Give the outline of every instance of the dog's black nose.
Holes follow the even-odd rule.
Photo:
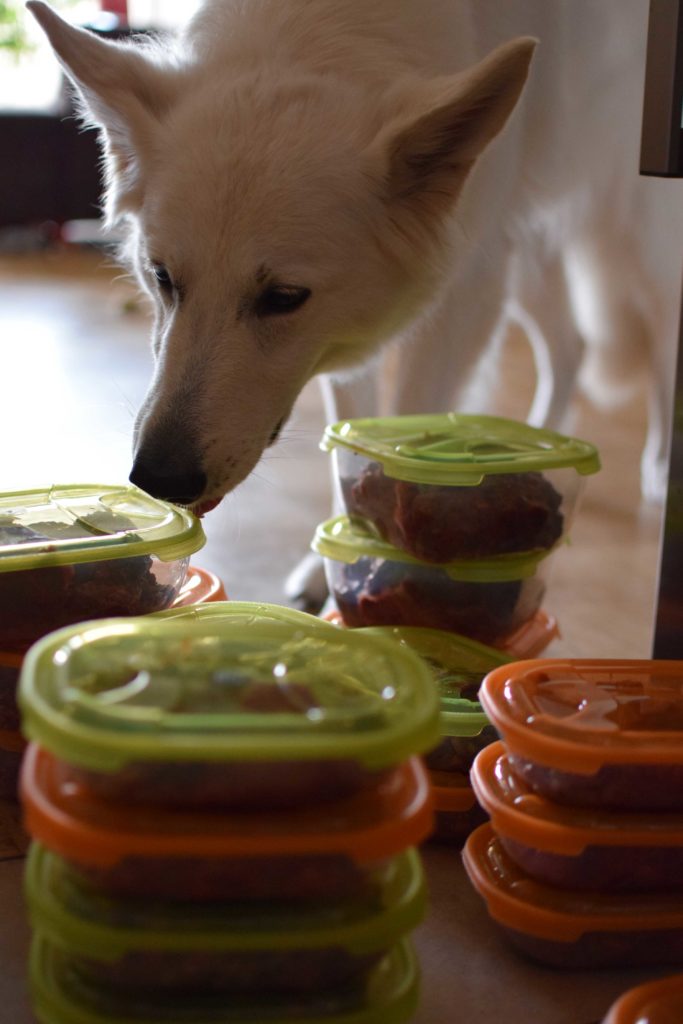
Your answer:
[[[206,474],[199,470],[192,470],[166,475],[156,472],[148,463],[136,457],[129,478],[131,482],[152,496],[180,504],[190,504],[200,498],[207,486],[207,479]]]

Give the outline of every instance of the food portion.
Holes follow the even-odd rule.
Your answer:
[[[421,922],[425,905],[425,884],[419,858],[413,850],[394,858],[375,899],[368,904],[361,899],[343,903],[301,906],[277,902],[256,906],[239,901],[196,905],[167,905],[147,899],[132,901],[107,899],[77,876],[64,860],[35,843],[29,853],[26,874],[27,901],[33,926],[66,951],[77,973],[109,989],[132,992],[175,992],[184,996],[205,993],[314,993],[343,985],[363,985],[370,971],[389,951],[394,943]]]
[[[412,483],[387,476],[379,463],[369,463],[357,479],[342,479],[341,486],[348,513],[371,521],[386,541],[426,562],[443,563],[457,559],[490,557],[496,555],[552,548],[563,534],[562,496],[541,473],[511,473],[486,476],[476,486],[450,486]]]
[[[147,614],[167,608],[174,600],[186,572],[186,560],[165,564],[147,554],[135,557],[88,561],[0,572],[0,650],[23,652],[37,639],[55,629],[84,620],[111,616]],[[82,536],[82,530],[57,523],[46,523],[30,529],[10,520],[0,521],[0,548],[6,545],[37,545],[48,553],[52,544]]]
[[[163,806],[279,809],[336,800],[377,785],[400,763],[435,746],[439,735],[438,695],[428,668],[416,654],[383,638],[341,630],[301,613],[282,618],[275,606],[229,602],[151,617],[88,624],[51,634],[27,654],[21,679],[20,694],[25,734],[73,767],[75,779],[100,798]]]
[[[496,669],[487,675],[480,692],[482,705],[508,747],[511,766],[536,792],[558,803],[640,811],[683,811],[683,662],[603,659],[583,660],[546,659]]]
[[[478,803],[469,782],[467,774],[448,771],[430,770],[429,775],[434,797],[435,813],[435,827],[431,837],[432,842],[448,845],[461,846],[469,834],[488,819],[486,813]]]
[[[491,645],[501,642],[505,636],[532,617],[541,605],[545,589],[544,582],[536,576],[525,579],[485,582],[453,579],[448,573],[437,567],[379,559],[359,558],[356,562],[349,564],[327,560],[328,583],[345,625],[352,627],[402,625],[448,630]]]
[[[562,889],[601,892],[632,892],[675,891],[683,888],[683,815],[609,810],[566,805],[543,799],[515,773],[502,743],[497,743],[477,756],[469,777],[480,804],[487,810],[502,847],[512,860],[533,879]]]
[[[146,614],[164,609],[172,603],[184,581],[190,555],[201,547],[205,538],[199,521],[188,511],[153,498],[133,486],[81,485],[54,486],[44,489],[0,493],[0,651],[24,652],[38,638],[59,627],[84,620],[111,616]]]
[[[464,864],[473,886],[485,900],[490,914],[517,948],[535,961],[549,966],[582,970],[586,969],[661,966],[680,964],[683,953],[683,897],[682,893],[611,893],[565,890],[535,881],[509,857],[491,826],[483,825],[467,839],[463,855]]]

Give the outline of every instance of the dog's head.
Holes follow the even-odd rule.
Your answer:
[[[505,44],[469,72],[456,77],[399,82],[379,97],[333,77],[284,74],[272,67],[204,68],[197,58],[152,46],[111,43],[66,23],[39,0],[29,5],[81,96],[85,120],[101,129],[106,177],[105,212],[110,223],[124,218],[129,226],[128,256],[155,307],[153,380],[136,423],[133,480],[152,493],[203,509],[241,482],[277,436],[304,384],[317,372],[344,372],[368,358],[383,342],[403,329],[432,297],[442,275],[452,208],[476,157],[503,126],[523,87],[534,43],[526,38]]]

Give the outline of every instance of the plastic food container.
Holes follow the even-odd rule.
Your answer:
[[[346,984],[365,985],[370,971],[385,957],[396,941],[419,925],[425,910],[425,882],[419,856],[414,849],[399,854],[386,872],[379,896],[369,902],[362,899],[342,904],[293,908],[290,904],[249,905],[239,902],[164,905],[156,901],[107,899],[84,882],[62,859],[35,842],[29,851],[25,879],[26,895],[32,926],[70,956],[74,970],[98,984],[120,991],[146,991],[186,993],[232,992],[315,993]]]
[[[530,620],[503,640],[495,650],[508,655],[509,660],[523,660],[537,656],[543,652],[554,639],[560,636],[560,632],[557,619],[541,608]],[[337,609],[327,610],[324,616],[325,620],[337,626],[343,626],[343,620]]]
[[[435,824],[431,839],[435,842],[447,844],[461,845],[473,830],[487,820],[487,816],[477,801],[467,775],[453,772],[430,771],[429,775],[434,800],[435,816]]]
[[[365,986],[345,986],[316,995],[309,993],[304,1001],[298,996],[277,996],[264,992],[226,1004],[225,998],[198,994],[181,1000],[150,989],[131,998],[127,993],[94,986],[74,971],[69,956],[38,934],[33,939],[30,961],[30,987],[34,1011],[40,1024],[254,1024],[266,1021],[270,1024],[408,1024],[417,1009],[419,978],[417,961],[410,943],[406,940],[399,942],[369,975]]]
[[[509,662],[509,657],[499,651],[461,636],[444,631],[406,627],[377,627],[367,632],[387,636],[417,652],[432,669],[439,693],[441,717],[441,743],[425,755],[425,762],[431,770],[467,773],[477,752],[499,737],[489,722],[477,698],[479,687],[485,675],[495,667]]]
[[[320,447],[332,453],[339,496],[348,514],[369,519],[387,542],[421,560],[440,564],[471,557],[476,559],[536,549],[550,550],[569,529],[585,476],[600,469],[596,449],[588,443],[515,421],[495,417],[448,414],[353,420],[327,426]]]
[[[484,679],[479,696],[485,711],[506,744],[512,767],[534,790],[554,801],[585,806],[651,811],[683,811],[683,661],[545,659],[520,662],[494,670]]]
[[[477,756],[470,774],[472,785],[478,801],[486,810],[505,850],[514,861],[535,880],[565,888],[606,892],[668,890],[683,889],[683,814],[616,812],[556,804],[536,794],[513,772],[502,743],[495,743]]]
[[[630,990],[614,1003],[602,1024],[677,1024],[683,1020],[683,974],[678,974],[671,977],[648,982]]]
[[[514,946],[536,961],[552,966],[570,969],[615,968],[680,964],[683,957],[683,893],[615,894],[569,891],[534,881],[509,858],[491,825],[484,824],[468,837],[463,852],[464,864],[473,886],[486,901],[489,914],[503,929]]]
[[[227,600],[227,595],[222,581],[216,574],[194,565],[190,565],[184,582],[171,606],[175,608],[183,607],[210,602]]]
[[[352,627],[397,625],[446,630],[495,646],[536,614],[544,597],[548,564],[547,552],[509,555],[481,560],[470,559],[439,566],[425,564],[377,537],[367,523],[343,515],[319,525],[312,543],[313,549],[323,556],[328,585],[345,625]]]
[[[230,900],[333,903],[362,897],[369,902],[377,897],[390,858],[426,839],[433,827],[432,797],[426,772],[417,757],[404,762],[378,786],[342,801],[281,814],[250,812],[178,811],[126,805],[95,799],[75,781],[69,768],[33,744],[26,754],[22,774],[22,797],[25,825],[31,836],[67,860],[72,868],[109,896],[179,902]]]
[[[91,792],[108,799],[155,805],[240,807],[249,810],[306,805],[342,798],[381,781],[385,773],[412,755],[424,753],[439,741],[438,697],[429,669],[418,656],[386,639],[339,630],[315,617],[270,605],[226,601],[171,611],[156,616],[88,623],[52,634],[30,649],[22,669],[20,692],[24,734],[70,765]]]
[[[203,545],[205,540],[200,522],[189,512],[153,498],[133,486],[78,485],[0,494],[0,651],[24,652],[36,639],[57,628],[83,620],[118,615],[145,614],[169,607],[177,595],[185,578],[189,556]]]

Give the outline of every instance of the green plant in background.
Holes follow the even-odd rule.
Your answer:
[[[27,35],[25,26],[28,15],[25,9],[23,0],[0,0],[0,53],[10,54],[18,58],[23,54],[31,51],[32,45]],[[53,0],[53,5],[58,8],[73,6],[79,0]]]

